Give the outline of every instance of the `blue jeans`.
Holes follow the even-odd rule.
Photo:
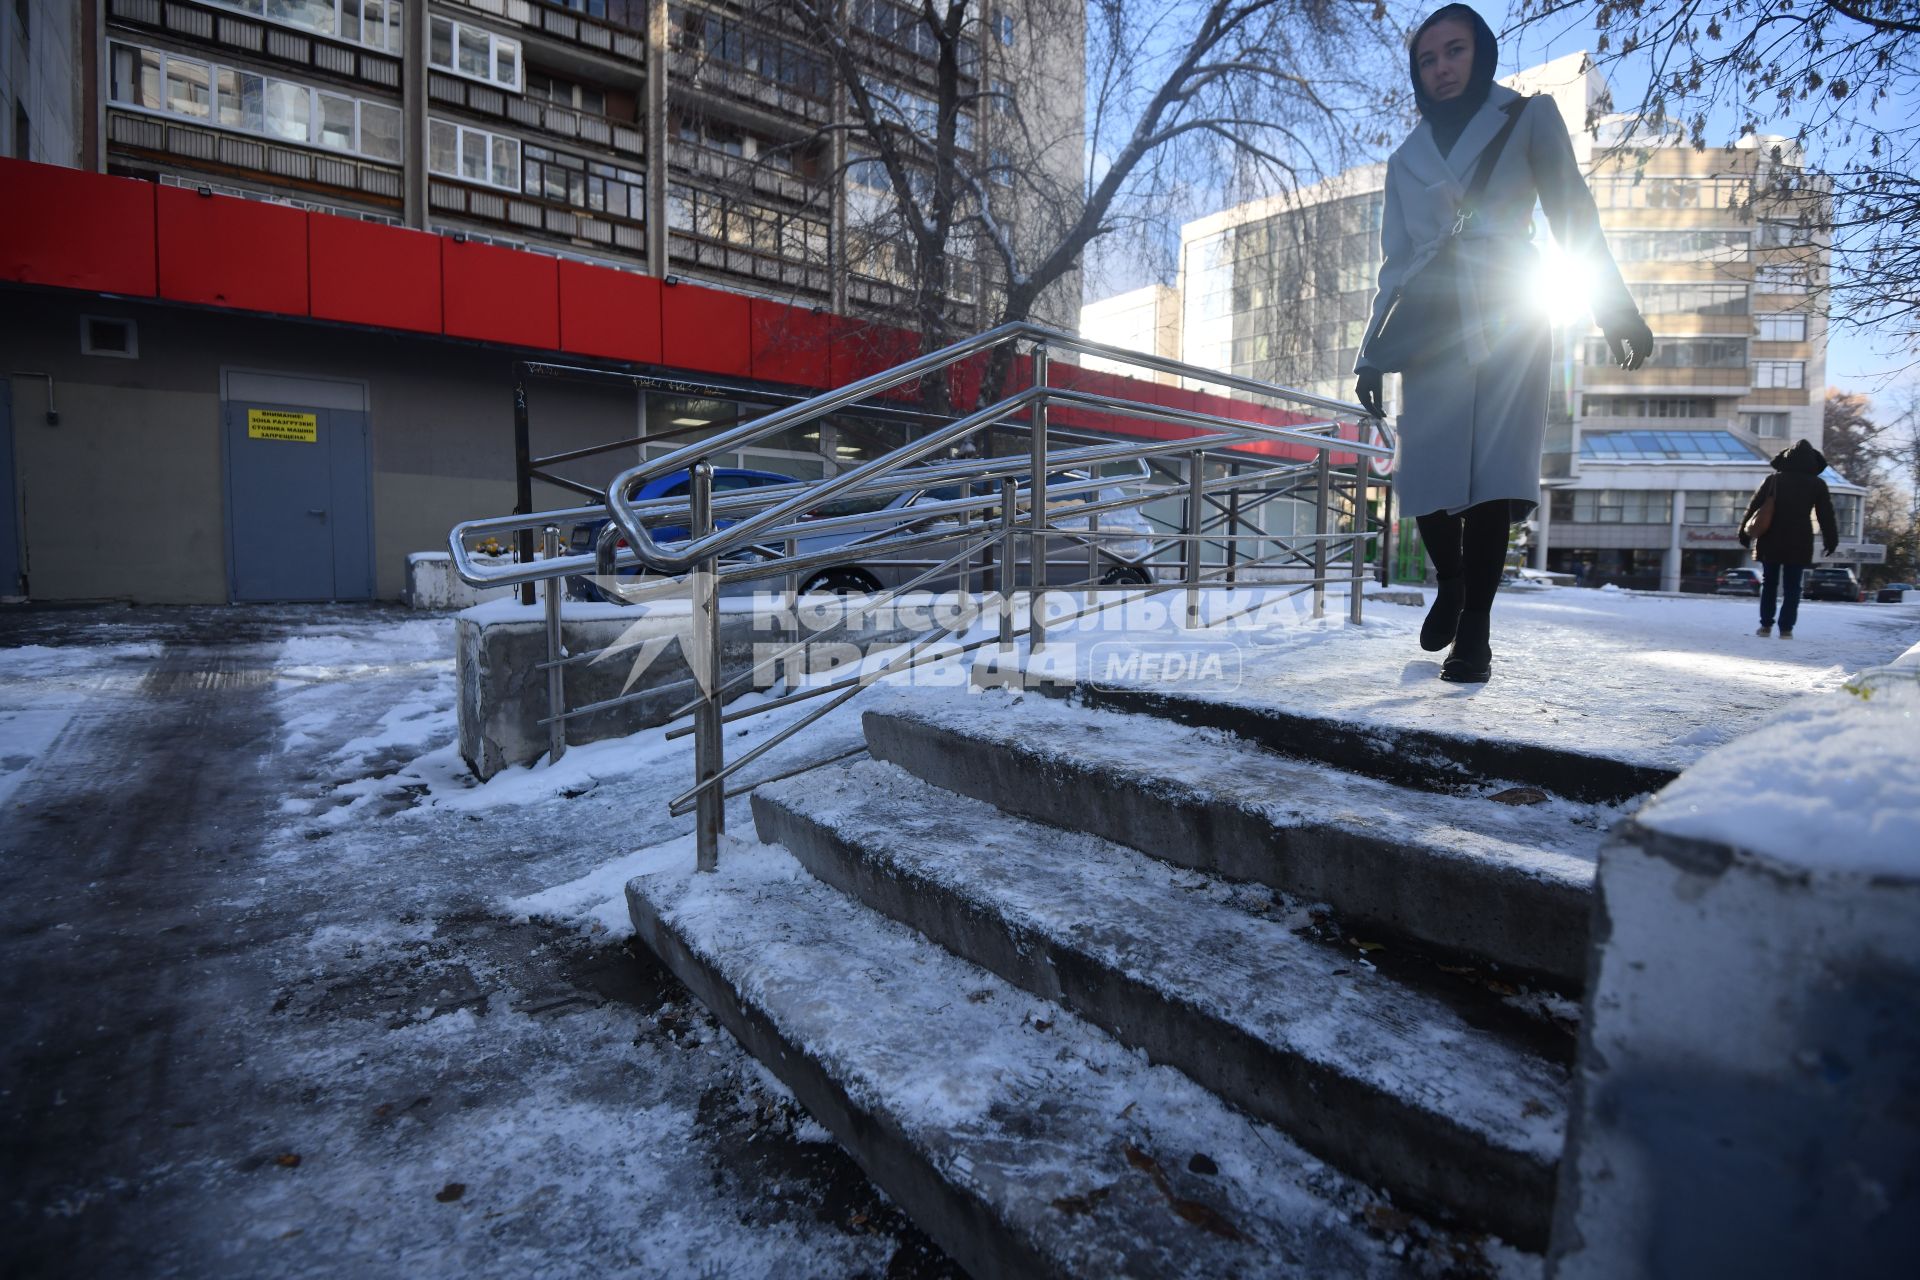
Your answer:
[[[1772,627],[1775,617],[1775,606],[1782,577],[1784,576],[1784,598],[1780,600],[1778,619],[1782,631],[1792,631],[1795,625],[1801,593],[1802,575],[1808,566],[1801,564],[1785,564],[1766,561],[1763,565],[1763,584],[1760,599],[1760,622],[1763,627]]]

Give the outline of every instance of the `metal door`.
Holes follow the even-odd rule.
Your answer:
[[[232,598],[236,601],[311,601],[368,599],[372,594],[367,463],[367,414],[341,409],[236,401],[227,403],[225,429]]]
[[[0,511],[0,597],[24,593],[21,579],[20,529],[13,440],[10,380],[0,379],[0,502],[5,504]]]

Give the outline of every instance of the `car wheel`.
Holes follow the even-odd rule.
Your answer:
[[[1099,580],[1102,585],[1137,585],[1142,586],[1151,584],[1151,578],[1147,571],[1136,566],[1120,565],[1108,569]]]
[[[852,567],[835,567],[818,572],[803,583],[801,589],[801,595],[825,593],[840,595],[854,595],[878,593],[882,584],[867,571]]]

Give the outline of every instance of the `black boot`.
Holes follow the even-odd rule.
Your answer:
[[[1491,671],[1490,630],[1490,612],[1474,611],[1461,613],[1451,652],[1444,661],[1440,675],[1443,680],[1462,683],[1480,683],[1489,680]]]
[[[1465,597],[1464,575],[1457,574],[1452,577],[1439,579],[1435,600],[1423,624],[1420,639],[1421,647],[1427,652],[1437,652],[1453,644]]]

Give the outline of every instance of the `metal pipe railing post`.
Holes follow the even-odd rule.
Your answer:
[[[721,651],[718,606],[718,556],[712,554],[701,561],[691,576],[691,638],[693,650],[687,657],[703,697],[694,713],[696,785],[709,784],[698,794],[696,810],[696,840],[697,870],[707,873],[717,869],[719,836],[724,829],[724,788],[714,780],[723,768],[720,662]],[[712,497],[713,466],[703,458],[691,467],[690,521],[695,540],[713,532]]]
[[[1009,651],[1013,646],[1013,609],[1017,482],[1011,477],[1003,477],[1000,483],[1001,494],[1000,531],[998,542],[999,616],[998,638],[1000,651]]]
[[[523,364],[517,367],[514,394],[516,515],[532,514],[532,458],[526,370]],[[516,559],[522,563],[531,563],[534,558],[534,542],[531,527],[516,533]],[[535,584],[531,581],[522,584],[520,595],[522,605],[532,605],[535,599]]]
[[[1363,602],[1367,544],[1365,537],[1368,519],[1369,460],[1365,455],[1356,453],[1355,458],[1353,513],[1351,532],[1353,536],[1350,545],[1350,592],[1349,620],[1354,626],[1363,624]]]
[[[1325,616],[1325,591],[1328,562],[1327,536],[1330,530],[1330,452],[1324,446],[1317,454],[1316,504],[1313,606],[1312,615],[1316,620]]]
[[[1185,532],[1188,536],[1185,561],[1186,603],[1187,626],[1191,629],[1199,628],[1199,603],[1202,560],[1202,542],[1199,536],[1204,522],[1206,453],[1199,451],[1190,456],[1186,504]]]
[[[1237,581],[1238,545],[1241,534],[1241,490],[1236,486],[1229,491],[1228,502],[1228,517],[1229,537],[1226,546],[1226,558],[1227,570],[1224,580],[1231,585]],[[1230,462],[1228,468],[1229,478],[1237,480],[1239,473],[1239,463]]]
[[[1090,535],[1088,547],[1088,580],[1090,585],[1097,585],[1100,577],[1100,541],[1098,536],[1100,525],[1100,513],[1093,512],[1088,515],[1088,531]]]
[[[1047,441],[1049,407],[1045,392],[1049,384],[1049,353],[1046,345],[1038,345],[1033,354],[1034,388],[1041,393],[1033,402],[1031,416],[1030,463],[1031,467],[1029,537],[1030,578],[1029,587],[1029,654],[1038,654],[1047,642],[1043,607],[1048,540],[1044,532],[1047,522]]]
[[[547,691],[550,743],[549,764],[557,763],[566,752],[564,669],[561,663],[566,656],[562,628],[562,604],[566,583],[565,577],[549,577],[544,584],[545,624],[548,654]],[[543,557],[550,561],[560,557],[560,536],[558,526],[546,525],[543,531]]]

